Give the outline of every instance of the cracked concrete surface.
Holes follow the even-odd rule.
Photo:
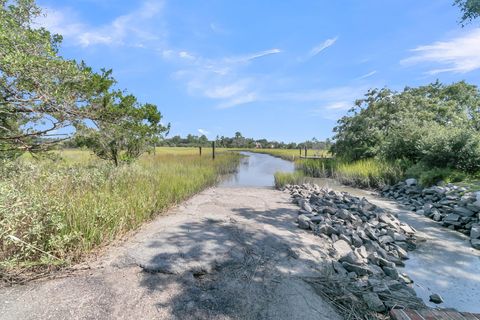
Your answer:
[[[232,319],[341,319],[334,309],[318,295],[302,278],[315,276],[328,260],[326,246],[310,232],[298,229],[295,222],[297,208],[291,204],[287,194],[274,190],[262,188],[213,188],[207,190],[139,229],[135,236],[120,245],[113,246],[96,262],[91,270],[78,272],[69,277],[30,283],[0,290],[0,319]]]

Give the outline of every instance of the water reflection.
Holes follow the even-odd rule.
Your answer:
[[[237,173],[224,180],[220,185],[222,187],[270,187],[274,186],[274,173],[278,171],[287,172],[294,172],[294,163],[278,158],[269,155],[249,152],[240,152],[247,157],[242,158]]]

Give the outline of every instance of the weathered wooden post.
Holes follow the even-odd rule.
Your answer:
[[[212,159],[215,159],[215,141],[213,141],[212,144]]]
[[[304,149],[304,157],[307,158],[307,146],[305,146]]]
[[[302,155],[302,149],[303,148],[299,147],[299,152],[300,158]]]
[[[199,146],[199,155],[202,156],[202,148],[203,147]]]

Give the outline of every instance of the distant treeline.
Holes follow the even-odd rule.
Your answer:
[[[276,141],[270,141],[266,139],[256,139],[244,137],[240,132],[236,132],[233,137],[217,136],[215,140],[217,147],[232,148],[272,148],[289,149],[304,148],[305,146],[309,149],[320,149],[324,150],[330,148],[331,143],[329,139],[325,141],[320,141],[315,138],[300,143],[292,142],[288,143]],[[163,140],[158,144],[161,146],[184,147],[209,146],[213,142],[204,135],[199,136],[190,134],[183,138],[178,135]]]

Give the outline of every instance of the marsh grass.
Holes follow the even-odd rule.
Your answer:
[[[182,201],[205,188],[215,184],[220,176],[234,171],[238,163],[239,155],[231,153],[220,153],[214,161],[208,156],[200,157],[191,150],[161,150],[154,155],[146,155],[133,164],[117,167],[89,156],[84,151],[68,150],[61,154],[64,160],[42,160],[22,159],[13,163],[4,163],[0,169],[0,269],[4,274],[13,269],[36,266],[49,266],[77,262],[87,253],[96,247],[104,245],[128,231],[136,228],[173,205]]]
[[[302,159],[296,161],[296,168],[308,176],[324,178],[334,178],[344,184],[370,188],[375,188],[390,184],[396,183],[404,178],[404,172],[400,166],[395,164],[390,163],[374,159],[367,159],[354,162],[344,162],[331,158],[326,159]]]
[[[308,183],[312,181],[312,179],[306,176],[301,172],[296,171],[298,172],[291,173],[281,172],[276,172],[274,175],[275,186],[277,189],[281,189],[287,185],[300,185],[306,183]]]

